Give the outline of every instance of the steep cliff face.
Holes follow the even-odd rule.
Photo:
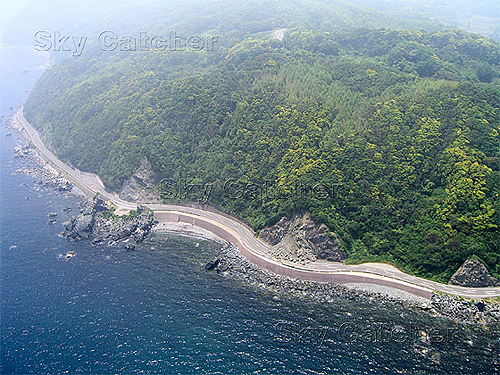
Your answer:
[[[313,221],[308,213],[298,213],[289,218],[283,218],[275,225],[269,228],[262,230],[259,237],[271,245],[270,255],[279,260],[283,260],[298,263],[308,263],[320,259],[331,261],[340,262],[346,259],[347,255],[340,247],[335,234],[330,232],[327,226],[323,224],[318,224]]]
[[[469,287],[487,287],[500,286],[500,280],[496,279],[495,277],[491,276],[487,269],[483,263],[477,259],[469,259],[460,267],[450,280],[449,284],[454,285]]]
[[[130,178],[125,180],[119,193],[119,197],[124,200],[142,204],[155,203],[161,203],[160,197],[157,191],[155,191],[154,178],[151,165],[145,157],[142,161],[140,166],[134,175]]]

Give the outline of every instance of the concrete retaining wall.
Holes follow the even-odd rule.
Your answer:
[[[355,273],[351,274],[347,272],[339,273],[316,272],[297,269],[277,263],[261,257],[246,248],[237,233],[221,224],[216,224],[201,217],[181,213],[159,212],[155,212],[155,216],[159,222],[179,222],[188,223],[210,231],[219,237],[237,246],[242,255],[261,268],[277,274],[293,278],[304,280],[320,282],[330,282],[340,284],[354,283],[373,284],[399,289],[420,297],[431,299],[433,292],[415,285],[381,276],[360,275]]]

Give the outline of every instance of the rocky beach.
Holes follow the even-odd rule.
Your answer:
[[[330,303],[339,298],[348,300],[365,301],[383,306],[387,308],[400,307],[413,309],[434,317],[449,319],[459,323],[483,325],[500,331],[500,303],[493,304],[482,301],[467,300],[447,295],[434,293],[431,301],[405,293],[377,286],[372,286],[371,291],[365,291],[360,289],[333,283],[320,283],[287,278],[259,268],[241,255],[234,245],[228,244],[221,249],[219,255],[206,264],[207,271],[212,271],[226,277],[241,281],[276,294],[276,298],[292,298],[296,297],[316,300],[322,303]]]
[[[500,323],[500,303],[488,301],[473,301],[442,294],[434,294],[431,301],[397,290],[378,286],[344,285],[297,280],[274,274],[258,267],[242,256],[235,246],[226,243],[222,248],[219,255],[206,265],[207,271],[214,271],[221,275],[276,294],[276,298],[307,298],[326,304],[337,298],[366,301],[388,308],[397,306],[416,310],[434,317],[444,318],[466,324],[483,325],[497,329]],[[187,235],[214,238],[201,231],[193,231],[185,226],[174,225],[158,226],[151,211],[141,208],[133,215],[116,216],[101,198],[96,197],[91,201],[83,198],[80,204],[80,211],[63,224],[64,229],[61,235],[71,241],[89,241],[94,245],[121,246],[128,251],[132,251],[156,230]],[[283,219],[274,226],[260,232],[260,238],[272,244],[270,254],[276,261],[288,257],[291,262],[305,263],[320,259],[339,261],[345,259],[345,254],[339,247],[335,235],[326,231],[325,226],[315,224],[307,213],[301,213],[288,220]],[[74,194],[80,197],[85,197],[79,190],[63,178],[39,157],[36,150],[24,143],[16,147],[14,151],[15,156],[24,160],[25,166],[18,171],[32,176],[40,188],[51,189],[64,194]]]

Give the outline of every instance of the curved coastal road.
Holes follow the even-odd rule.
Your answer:
[[[488,288],[469,288],[442,284],[403,273],[394,267],[383,264],[365,264],[349,266],[341,263],[318,261],[304,265],[278,262],[268,257],[268,245],[256,237],[254,232],[247,226],[229,216],[196,208],[161,204],[150,204],[145,206],[152,210],[159,222],[183,222],[202,227],[214,233],[227,241],[236,244],[243,255],[251,261],[261,267],[282,275],[306,280],[341,283],[368,283],[392,287],[403,290],[418,296],[430,299],[433,292],[437,291],[473,299],[479,299],[500,296],[500,287]],[[124,213],[137,208],[136,204],[120,199],[117,194],[106,191],[104,186],[96,175],[81,172],[60,161],[51,151],[46,148],[38,133],[25,119],[22,107],[15,115],[15,120],[24,134],[38,150],[40,156],[70,182],[76,186],[89,197],[98,194],[116,206],[118,213]]]

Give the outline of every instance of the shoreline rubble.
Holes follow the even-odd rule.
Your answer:
[[[221,276],[236,280],[282,296],[287,296],[312,299],[318,302],[328,303],[337,299],[362,300],[376,303],[384,307],[400,307],[412,309],[437,318],[445,318],[459,323],[483,325],[500,328],[500,304],[495,305],[486,303],[482,300],[476,301],[461,299],[447,295],[434,293],[431,300],[418,297],[400,291],[389,294],[387,288],[371,285],[371,290],[365,290],[359,285],[345,285],[330,283],[323,283],[289,278],[269,272],[260,268],[242,256],[234,245],[229,244],[221,248],[218,255],[205,264],[205,269],[209,272],[215,272]]]
[[[311,298],[319,302],[328,302],[336,298],[344,298],[348,300],[357,300],[361,299],[378,303],[384,307],[397,306],[414,309],[430,316],[444,318],[462,323],[484,325],[500,325],[500,303],[495,305],[480,301],[473,301],[442,294],[434,294],[431,301],[414,296],[410,297],[373,287],[368,290],[359,285],[348,286],[337,284],[313,282],[287,278],[261,269],[242,256],[235,246],[197,229],[172,226],[161,228],[150,211],[142,210],[137,217],[129,220],[122,217],[106,218],[100,214],[108,209],[100,198],[89,201],[81,191],[62,177],[39,156],[37,151],[24,142],[13,150],[15,157],[25,160],[28,165],[16,171],[34,177],[38,189],[42,188],[70,194],[82,199],[80,212],[64,223],[65,229],[60,235],[72,241],[88,240],[94,245],[113,246],[121,242],[126,251],[136,250],[136,246],[152,234],[165,232],[197,238],[204,238],[224,244],[218,256],[206,264],[207,271],[211,271],[281,295],[302,298]],[[62,210],[68,214],[71,210],[71,206]]]

